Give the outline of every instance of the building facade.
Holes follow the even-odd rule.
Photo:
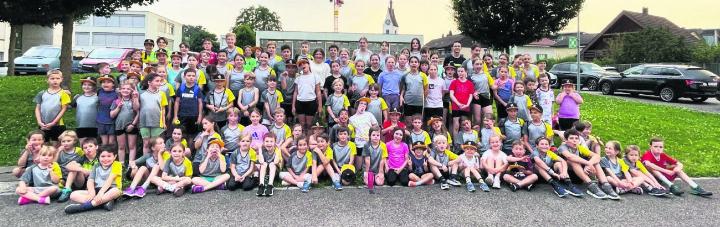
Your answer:
[[[276,42],[278,48],[284,45],[289,45],[294,55],[300,52],[301,43],[305,40],[309,42],[310,51],[317,48],[321,48],[326,51],[329,46],[334,44],[342,48],[346,48],[351,51],[358,48],[358,42],[361,37],[366,37],[368,40],[368,48],[375,53],[380,52],[382,41],[387,41],[390,47],[389,52],[395,54],[399,52],[404,48],[409,48],[410,41],[414,38],[418,38],[422,44],[423,40],[423,35],[397,34],[376,34],[354,33],[315,32],[287,31],[256,31],[256,46],[264,46],[268,41],[272,41]]]
[[[383,34],[398,34],[399,25],[395,16],[393,7],[392,6],[392,0],[390,0],[389,3],[389,7],[388,7],[383,26]]]
[[[145,11],[117,11],[111,17],[103,17],[91,16],[84,20],[76,22],[74,34],[74,49],[86,50],[89,51],[96,48],[101,47],[142,48],[144,40],[149,38],[154,40],[161,36],[166,38],[168,42],[168,51],[179,50],[178,46],[182,39],[182,24],[178,22],[151,12]]]

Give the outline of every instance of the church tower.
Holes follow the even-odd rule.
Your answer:
[[[392,0],[390,0],[385,19],[383,23],[383,34],[398,34],[398,29],[399,27],[395,16],[394,11],[392,4]]]

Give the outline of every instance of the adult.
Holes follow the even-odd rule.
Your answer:
[[[523,55],[521,54],[516,54],[514,57],[512,67],[511,65],[509,73],[511,79],[518,81],[523,81],[525,78],[525,74],[523,69],[524,67]]]
[[[523,64],[523,74],[525,78],[524,79],[528,78],[532,78],[537,80],[540,74],[538,67],[536,65],[532,64],[532,59],[530,55],[528,54],[524,54],[522,58]]]
[[[324,82],[327,77],[331,75],[330,66],[324,62],[325,57],[325,53],[323,49],[317,47],[312,54],[313,60],[309,62],[311,72],[315,77],[317,81],[320,81],[320,85],[321,89],[324,85]]]
[[[421,47],[420,40],[417,38],[412,38],[410,44],[409,56],[408,57],[414,56],[420,59],[422,58],[421,53]]]
[[[242,48],[238,47],[235,45],[236,39],[236,35],[233,33],[227,33],[225,37],[226,44],[227,44],[226,48],[222,49],[228,54],[227,58],[230,60],[234,59],[235,55],[240,54],[240,55],[244,55],[244,51]]]
[[[505,53],[503,53],[498,56],[498,65],[491,70],[490,72],[494,79],[495,77],[495,79],[499,78],[499,69],[503,67],[508,68],[508,70],[512,71],[511,75],[512,74],[514,74],[514,70],[509,66],[509,55]]]
[[[369,65],[370,67],[365,68],[364,72],[362,73],[367,74],[372,77],[374,81],[378,81],[378,79],[379,75],[384,71],[380,68],[382,67],[380,63],[381,60],[379,55],[377,54],[373,54],[372,56],[371,54]]]
[[[475,90],[473,94],[471,109],[474,125],[482,125],[483,121],[482,117],[486,114],[493,112],[492,107],[493,100],[492,93],[494,82],[493,78],[483,70],[484,62],[479,58],[475,58],[473,61],[473,69],[470,74],[470,80],[473,82]]]
[[[275,64],[279,62],[283,61],[282,57],[278,55],[277,55],[276,51],[277,45],[274,41],[268,41],[266,44],[266,48],[265,50],[268,54],[268,64],[270,67],[274,67]]]
[[[580,113],[579,106],[583,103],[583,99],[578,92],[575,91],[575,87],[571,80],[568,79],[563,81],[562,86],[562,91],[557,95],[556,100],[559,106],[558,113],[558,122],[561,130],[567,130],[574,127],[574,123],[580,119]]]
[[[452,64],[456,66],[461,66],[464,61],[466,60],[465,58],[460,52],[462,48],[462,44],[458,41],[455,41],[452,46],[452,50],[451,54],[447,55],[444,60],[443,65],[444,65]]]
[[[369,62],[371,54],[373,53],[368,48],[368,41],[366,37],[361,37],[358,42],[358,49],[354,50],[352,54],[352,58],[354,61],[358,60],[362,60],[365,62]]]

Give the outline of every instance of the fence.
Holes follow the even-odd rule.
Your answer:
[[[659,63],[662,64],[674,64],[687,65],[691,65],[701,67],[718,75],[720,75],[720,63]],[[614,64],[608,65],[614,67],[619,71],[617,72],[622,72],[634,66],[643,65],[639,63],[634,63],[636,64]]]

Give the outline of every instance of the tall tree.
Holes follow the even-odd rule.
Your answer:
[[[219,43],[217,39],[216,35],[209,32],[202,26],[187,25],[183,25],[182,30],[183,28],[183,34],[182,41],[186,43],[189,47],[191,51],[199,52],[203,50],[202,43],[204,39],[209,39],[213,45],[213,51],[219,51]]]
[[[256,44],[255,40],[256,36],[255,31],[249,26],[251,25],[243,24],[239,26],[236,26],[233,30],[233,32],[236,36],[236,46],[240,46],[241,47],[245,45],[248,45],[255,46]]]
[[[584,0],[481,0],[452,0],[452,7],[458,28],[463,34],[498,49],[506,49],[512,46],[523,45],[553,34],[566,26],[570,19],[576,17]]]
[[[279,17],[276,12],[271,11],[267,8],[263,6],[252,6],[247,8],[241,9],[240,14],[236,19],[234,28],[246,23],[248,25],[254,30],[269,31],[282,31],[282,25]]]

